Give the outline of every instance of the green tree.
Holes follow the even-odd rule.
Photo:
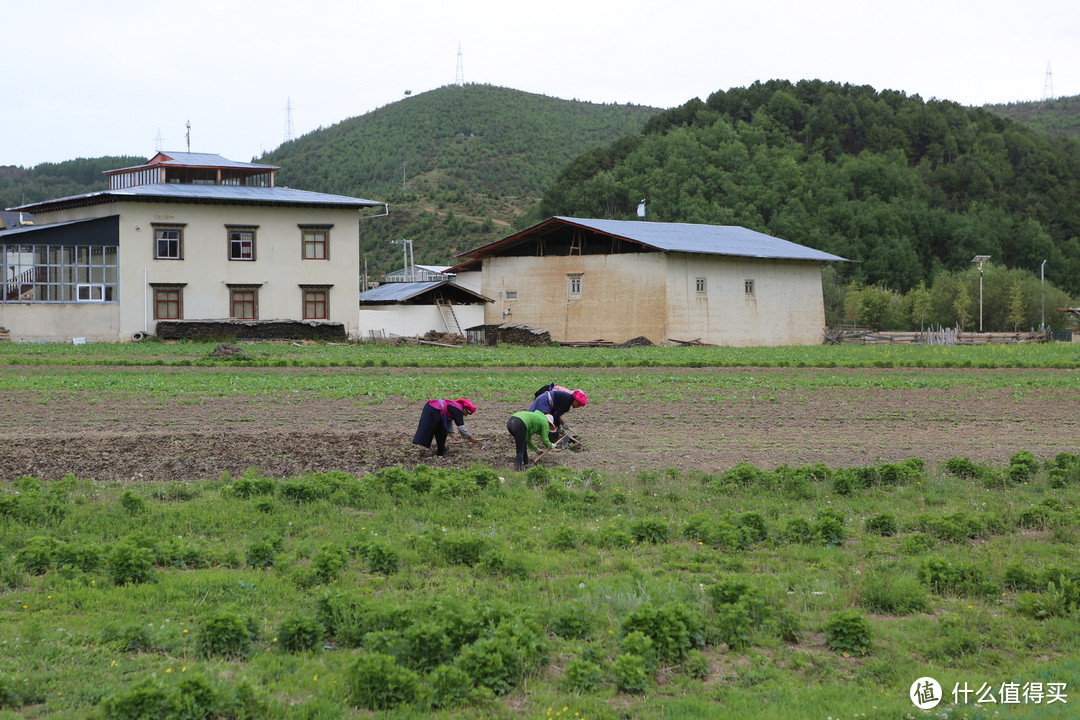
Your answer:
[[[1008,320],[1012,325],[1014,332],[1018,331],[1019,327],[1025,322],[1025,310],[1023,293],[1020,281],[1016,279],[1013,283],[1010,289],[1008,311]]]
[[[971,320],[971,314],[972,302],[965,283],[959,283],[954,301],[952,307],[957,328],[963,330]]]
[[[924,281],[920,281],[919,285],[910,291],[906,298],[908,306],[908,315],[913,325],[918,327],[920,331],[925,330],[927,324],[930,319],[933,308],[930,293]]]

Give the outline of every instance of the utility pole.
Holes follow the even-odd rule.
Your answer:
[[[1041,294],[1042,298],[1041,307],[1041,314],[1040,331],[1044,333],[1046,329],[1045,322],[1045,275],[1044,271],[1047,260],[1045,258],[1040,265],[1040,272]]]
[[[991,257],[987,255],[977,255],[971,262],[978,264],[979,270],[979,332],[983,333],[983,266]]]

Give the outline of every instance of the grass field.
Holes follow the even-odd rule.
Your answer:
[[[918,458],[844,468],[810,461],[765,470],[743,462],[712,470],[665,465],[618,469],[540,465],[518,474],[484,464],[391,466],[360,476],[333,470],[290,477],[267,477],[258,472],[148,483],[21,477],[0,487],[0,718],[585,718],[594,720],[741,718],[1074,718],[1080,698],[1080,560],[1080,446],[1044,458],[1018,451],[1004,464],[968,460],[961,436],[942,436],[953,457],[940,463]],[[667,349],[470,349],[244,345],[248,359],[232,374],[206,359],[213,345],[143,343],[134,346],[0,346],[0,392],[34,396],[45,405],[86,397],[196,401],[221,395],[279,399],[290,394],[424,398],[430,391],[410,368],[443,367],[441,382],[485,387],[492,397],[553,378],[588,385],[612,405],[631,397],[677,402],[712,391],[771,396],[778,406],[795,390],[939,388],[949,393],[1077,393],[1076,351],[1069,346],[927,348]],[[849,368],[844,372],[710,375],[706,368],[727,363],[748,367]],[[944,699],[931,713],[916,708],[907,693],[924,676],[939,681]],[[344,376],[312,368],[387,366],[385,375]],[[635,368],[625,374],[592,371],[624,363]],[[985,367],[1017,368],[1014,372],[965,371]]]

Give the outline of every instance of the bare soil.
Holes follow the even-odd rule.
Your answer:
[[[488,448],[456,441],[445,459],[410,443],[422,404],[393,398],[378,404],[365,397],[337,401],[302,395],[223,398],[186,395],[168,400],[128,399],[65,393],[59,401],[43,402],[40,394],[0,393],[0,481],[27,475],[50,480],[69,474],[96,480],[188,480],[216,478],[226,471],[235,475],[253,466],[269,477],[286,478],[318,471],[340,470],[359,475],[392,465],[467,466],[479,461],[507,470],[513,467],[513,443],[505,428],[506,417],[532,402],[531,388],[523,388],[521,397],[478,401],[479,409],[468,425],[477,437],[494,440]],[[661,470],[670,467],[719,472],[743,461],[763,469],[823,462],[835,468],[920,457],[932,463],[956,456],[1003,465],[1018,450],[1029,450],[1042,460],[1063,452],[1080,452],[1080,404],[1076,393],[980,389],[976,392],[922,388],[913,389],[803,390],[751,398],[743,390],[726,400],[628,403],[609,398],[602,387],[589,388],[592,403],[565,416],[585,447],[581,452],[547,453],[541,463],[613,471]],[[692,372],[797,373],[801,370],[740,369],[693,370]],[[1023,373],[1016,370],[978,372]]]

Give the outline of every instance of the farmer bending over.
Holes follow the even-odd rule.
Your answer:
[[[438,399],[430,400],[424,405],[412,443],[429,449],[433,438],[437,445],[436,455],[441,457],[447,454],[446,443],[448,435],[455,429],[461,437],[471,442],[477,442],[465,426],[465,417],[476,412],[476,407],[469,399],[461,398],[456,400]]]
[[[507,421],[506,425],[508,432],[514,437],[516,449],[515,466],[516,471],[524,471],[528,463],[528,451],[537,451],[533,439],[534,435],[539,437],[547,448],[553,448],[548,436],[555,428],[555,422],[552,416],[539,411],[522,411],[513,414]],[[557,452],[560,448],[554,448]]]
[[[563,415],[571,409],[585,406],[588,402],[588,397],[581,389],[572,390],[558,385],[551,385],[541,389],[535,394],[535,398],[529,409],[531,411],[539,411],[553,416],[555,430],[548,437],[553,442],[558,439],[559,431],[565,424],[562,419]]]

